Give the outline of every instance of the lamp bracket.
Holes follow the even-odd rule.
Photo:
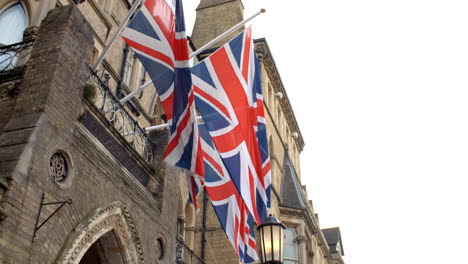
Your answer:
[[[44,202],[45,198],[45,194],[43,191],[41,198],[40,206],[38,212],[36,219],[36,221],[33,234],[32,241],[34,244],[37,233],[38,230],[46,223],[66,204],[72,204],[72,199],[69,199],[64,201],[50,202],[46,203]],[[43,222],[39,224],[39,222],[43,206],[47,206],[50,205],[59,205]]]

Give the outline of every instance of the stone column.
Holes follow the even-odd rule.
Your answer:
[[[296,230],[298,231],[297,237],[296,239],[298,250],[298,255],[299,263],[307,263],[307,247],[306,242],[307,244],[307,238],[305,235],[305,231],[304,224],[299,225]]]

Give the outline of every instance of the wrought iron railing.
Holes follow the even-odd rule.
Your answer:
[[[179,264],[205,264],[205,263],[201,258],[196,255],[194,251],[190,249],[187,245],[185,245],[183,240],[179,237],[175,240],[177,241],[176,250],[176,263]]]
[[[31,52],[34,43],[34,39],[25,41],[5,46],[0,47],[0,76],[11,75],[11,73],[14,73],[23,69],[26,62]]]
[[[90,69],[90,81],[97,85],[96,93],[94,97],[93,102],[96,107],[131,146],[148,162],[152,162],[154,157],[153,153],[154,146],[144,129],[140,127],[137,121],[133,118],[119,101],[119,100],[112,92],[106,83],[99,78],[96,72]]]

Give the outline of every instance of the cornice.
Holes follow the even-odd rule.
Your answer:
[[[280,92],[285,96],[280,102],[281,107],[286,119],[288,124],[292,131],[298,133],[298,137],[294,139],[298,147],[299,151],[303,150],[305,144],[296,118],[282,81],[280,75],[273,57],[266,41],[264,38],[254,40],[255,45],[255,49],[258,57],[260,61],[266,70],[268,74],[270,80],[273,85],[275,92]]]

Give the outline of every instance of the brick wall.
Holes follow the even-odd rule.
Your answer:
[[[96,139],[78,120],[80,116],[87,107],[83,102],[83,85],[86,81],[93,47],[93,33],[91,28],[74,4],[51,11],[41,25],[15,108],[0,137],[0,166],[3,178],[7,179],[7,189],[0,203],[0,208],[7,218],[0,222],[0,263],[53,263],[65,248],[65,243],[75,231],[95,210],[117,201],[127,208],[129,216],[133,219],[132,223],[145,263],[156,263],[155,243],[157,238],[162,236],[165,243],[165,258],[159,263],[174,263],[177,209],[179,204],[178,171],[165,167],[166,176],[157,194],[151,193],[132,176]],[[38,231],[35,243],[31,241],[42,192],[46,195],[46,202],[51,202],[72,199],[74,203],[65,206]],[[57,184],[50,176],[49,165],[51,155],[57,151],[65,154],[69,165],[69,175],[64,184]],[[42,213],[41,221],[54,210],[54,206],[45,206]]]

